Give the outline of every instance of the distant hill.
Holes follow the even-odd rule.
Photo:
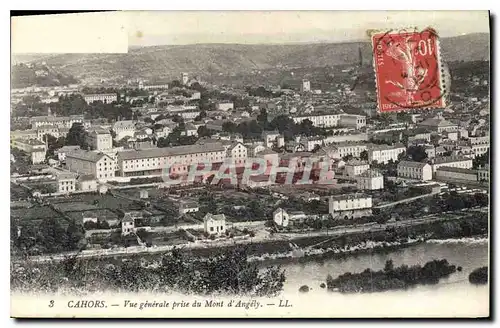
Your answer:
[[[22,63],[14,64],[11,68],[11,88],[23,88],[31,86],[41,86],[45,87],[50,86],[58,86],[78,83],[78,80],[72,76],[61,73],[56,69],[54,69],[44,64],[36,63]]]
[[[243,73],[255,70],[262,70],[285,65],[289,67],[319,67],[357,64],[360,49],[365,62],[371,61],[372,51],[369,42],[352,42],[350,43],[328,43],[273,45],[211,44],[201,44],[131,48],[128,54],[63,54],[43,58],[47,65],[67,74],[83,79],[135,78],[140,77],[149,78],[158,76],[177,77],[181,72],[202,75],[221,72],[226,73]],[[446,61],[460,61],[489,60],[490,48],[490,35],[485,33],[479,33],[441,39],[442,58]]]

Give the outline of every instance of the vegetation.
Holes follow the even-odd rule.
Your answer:
[[[225,253],[205,258],[195,258],[185,255],[178,249],[174,248],[172,252],[162,258],[158,267],[154,268],[142,266],[139,261],[128,261],[116,266],[103,261],[104,268],[98,266],[90,270],[84,259],[70,258],[60,263],[53,263],[34,269],[28,267],[28,262],[11,270],[11,285],[13,289],[53,291],[60,291],[77,288],[84,291],[102,290],[117,290],[159,292],[175,291],[205,295],[222,293],[237,294],[252,296],[273,296],[282,291],[285,280],[285,272],[279,267],[268,267],[261,271],[254,262],[249,262],[246,249],[235,249]]]
[[[469,278],[469,282],[473,284],[479,285],[480,284],[487,284],[488,282],[488,267],[484,266],[486,267],[481,267],[476,269],[470,273]]]
[[[33,224],[21,224],[15,220],[11,220],[11,232],[12,250],[14,254],[31,255],[46,253],[58,253],[64,251],[71,251],[83,248],[85,244],[84,233],[83,227],[71,221],[65,229],[56,218],[51,217],[42,220],[41,224],[37,225]]]
[[[423,266],[417,265],[410,266],[405,265],[395,268],[391,259],[387,261],[383,270],[378,271],[374,271],[369,268],[362,272],[353,274],[348,272],[334,279],[330,276],[327,277],[327,286],[329,290],[337,290],[343,293],[374,292],[378,292],[390,290],[406,289],[419,284],[437,284],[440,279],[448,276],[456,271],[456,266],[449,264],[445,258],[441,260],[435,260],[428,262]]]

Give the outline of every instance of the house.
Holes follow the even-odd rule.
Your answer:
[[[478,179],[478,181],[489,181],[489,174],[490,168],[489,164],[485,164],[484,166],[480,166],[477,171]]]
[[[136,130],[135,123],[134,121],[130,120],[126,120],[122,121],[119,121],[115,122],[112,129],[115,133],[116,135],[115,139],[117,140],[121,140],[125,137],[134,137],[134,134]]]
[[[236,164],[244,164],[246,160],[248,157],[247,149],[242,143],[238,142],[233,142],[229,147],[227,150],[227,157],[233,159],[233,163]]]
[[[414,179],[424,181],[432,180],[432,167],[428,163],[409,161],[399,161],[397,168],[397,173],[398,177],[403,178]]]
[[[226,111],[234,109],[234,104],[231,102],[220,102],[216,104],[216,110],[221,111]]]
[[[359,160],[349,160],[345,165],[345,174],[349,177],[354,177],[368,170],[369,170],[370,166],[367,162]]]
[[[64,162],[66,158],[66,154],[73,151],[78,150],[80,150],[80,146],[64,146],[54,152],[57,156],[59,161]]]
[[[179,204],[179,215],[182,215],[188,213],[194,213],[199,211],[199,205],[197,202],[190,200],[192,201],[181,201]]]
[[[333,218],[346,219],[368,216],[372,214],[372,197],[367,195],[361,194],[343,194],[345,195],[330,196],[329,201],[329,213]]]
[[[424,148],[428,158],[431,159],[436,157],[436,150],[434,146],[432,145],[424,145]]]
[[[384,188],[384,178],[382,174],[378,171],[374,170],[368,170],[356,176],[356,183],[357,189],[362,190],[379,190]]]
[[[131,213],[125,213],[125,214],[121,221],[121,232],[123,236],[128,235],[135,232],[135,219],[132,217]]]
[[[98,185],[97,181],[94,176],[93,176],[89,174],[82,174],[84,175],[80,175],[77,179],[77,186],[78,190],[85,191],[96,191],[98,187]]]
[[[186,123],[185,125],[185,129],[184,131],[186,136],[198,136],[197,128],[191,123]]]
[[[208,213],[207,213],[203,219],[204,227],[204,232],[209,234],[210,235],[220,235],[226,232],[226,219],[224,214],[212,215],[214,214]]]
[[[262,134],[262,139],[264,140],[264,144],[266,147],[271,148],[278,143],[278,138],[280,137],[280,133],[277,131],[263,131]]]
[[[59,169],[51,169],[51,173],[56,177],[57,185],[57,191],[60,193],[67,193],[74,192],[76,189],[77,184],[76,181],[77,175],[74,173],[67,171]]]
[[[101,129],[93,129],[87,136],[87,141],[90,146],[92,150],[108,150],[113,148],[113,142],[111,134],[109,130]]]
[[[291,211],[280,208],[277,208],[273,213],[273,220],[276,224],[277,225],[282,227],[286,227],[293,224],[295,222],[300,222],[306,219],[307,217],[304,212],[300,211]]]

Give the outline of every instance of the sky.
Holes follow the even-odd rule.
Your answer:
[[[265,43],[343,42],[348,41],[368,40],[366,31],[372,29],[380,29],[410,27],[424,28],[430,26],[436,29],[442,37],[454,36],[473,33],[489,33],[489,13],[485,11],[274,11],[270,12],[254,11],[155,11],[136,12],[128,12],[129,46],[143,46],[203,43],[237,43],[250,44]]]

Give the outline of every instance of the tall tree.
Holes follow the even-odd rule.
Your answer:
[[[87,144],[86,139],[87,133],[84,128],[82,123],[74,123],[68,132],[68,133],[66,137],[66,144],[69,145],[77,145],[81,147],[83,149],[87,149]]]

